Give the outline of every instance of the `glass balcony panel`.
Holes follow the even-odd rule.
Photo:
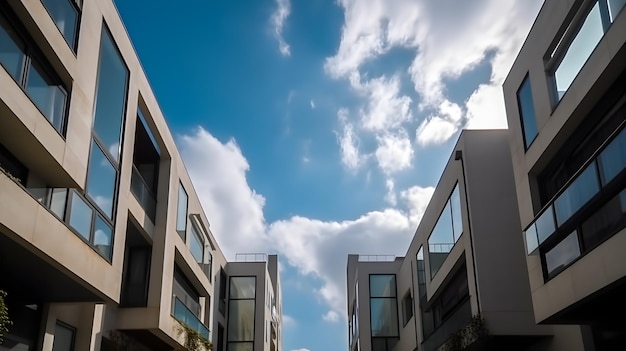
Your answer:
[[[626,190],[622,190],[619,194],[610,200],[590,217],[582,223],[582,239],[585,250],[589,250],[597,245],[607,238],[626,226]]]
[[[174,318],[180,322],[185,324],[197,332],[206,339],[210,340],[210,332],[208,328],[183,304],[183,302],[176,297],[174,297],[174,303],[173,314]]]
[[[112,219],[114,204],[117,171],[116,170],[95,141],[92,141],[91,152],[89,163],[87,186],[86,192],[89,196],[107,216],[110,219]]]
[[[560,226],[593,197],[598,192],[600,187],[596,170],[596,163],[594,161],[581,173],[577,177],[559,197],[555,200],[554,205],[558,227]]]
[[[606,185],[626,167],[626,127],[619,134],[602,152],[599,157],[599,163],[602,176],[603,185]]]
[[[529,255],[533,253],[538,247],[539,243],[535,224],[532,224],[525,232],[527,250],[527,254]]]
[[[50,189],[51,193],[50,204],[49,209],[55,214],[62,220],[66,219],[65,218],[65,212],[67,200],[68,189],[62,188],[54,188]]]
[[[581,252],[578,240],[578,236],[576,231],[574,231],[553,248],[545,254],[546,266],[548,276],[552,276],[574,260],[579,257]]]
[[[150,219],[154,222],[156,215],[156,201],[150,189],[145,181],[137,169],[133,166],[131,178],[131,190],[133,194],[140,204]]]
[[[554,73],[558,97],[559,101],[568,89],[604,34],[600,13],[600,8],[597,2],[586,18],[582,26],[574,39],[571,43],[561,62]]]
[[[78,232],[85,240],[89,241],[90,237],[91,227],[93,212],[92,208],[75,192],[72,192],[72,197],[69,222],[70,226]]]
[[[41,73],[41,69],[33,64],[30,68],[26,85],[26,90],[29,96],[41,111],[45,117],[49,120],[57,131],[62,132],[65,109],[66,95],[61,86],[52,82]]]
[[[111,259],[112,247],[112,229],[102,217],[99,214],[96,218],[94,236],[94,240],[93,244],[97,251],[99,251],[105,258]]]
[[[544,213],[537,219],[535,223],[538,240],[539,244],[543,243],[555,230],[556,226],[554,222],[554,217],[553,206],[548,207]]]

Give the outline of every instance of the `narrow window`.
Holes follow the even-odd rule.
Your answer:
[[[532,95],[532,91],[529,77],[527,74],[517,93],[518,108],[522,124],[522,131],[525,149],[528,149],[537,136],[537,126],[533,100]]]
[[[247,277],[230,277],[229,302],[228,335],[227,339],[228,343],[227,350],[230,351],[253,350],[255,322],[256,277],[251,276]]]
[[[179,183],[179,188],[177,208],[176,230],[184,241],[186,238],[187,219],[188,207],[188,197],[183,185]]]

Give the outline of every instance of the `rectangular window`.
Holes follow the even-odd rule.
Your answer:
[[[626,168],[626,127],[618,135],[602,152],[599,157],[599,162],[602,178],[602,184],[605,185],[611,181]]]
[[[49,65],[40,58],[44,57],[32,43],[31,38],[20,38],[26,31],[17,29],[11,25],[0,8],[0,63],[22,88],[26,91],[27,95],[44,116],[60,134],[64,134],[66,110],[68,105],[68,93],[62,82],[53,72]]]
[[[409,321],[413,316],[413,299],[411,294],[409,290],[403,299],[402,305],[403,315],[403,326],[406,326]]]
[[[397,342],[399,333],[396,285],[396,277],[392,274],[370,274],[369,279],[370,305],[370,323],[372,339],[372,350],[378,349],[386,351],[391,351]]]
[[[57,321],[55,327],[54,339],[52,349],[52,351],[73,351],[74,349],[75,337],[76,329],[64,323]]]
[[[256,277],[251,276],[247,277],[230,277],[229,304],[228,333],[228,351],[253,350],[255,323]]]
[[[521,85],[517,93],[518,108],[522,123],[522,131],[525,149],[528,149],[538,134],[537,127],[536,117],[532,95],[532,91],[529,77],[527,75]]]
[[[93,210],[82,198],[78,193],[72,192],[70,215],[69,224],[79,234],[86,240],[89,241],[90,237],[93,214]]]
[[[188,197],[186,192],[182,184],[183,183],[179,183],[179,188],[177,208],[177,212],[176,229],[180,236],[185,240],[186,236],[187,221],[188,207]]]
[[[190,242],[189,247],[192,254],[196,260],[199,264],[203,264],[204,252],[204,240],[201,234],[200,235],[192,224],[191,229],[192,236],[191,234],[190,238]]]
[[[596,170],[596,163],[592,162],[569,186],[555,201],[554,206],[556,215],[557,223],[560,226],[585,204],[598,192],[600,187]]]
[[[89,197],[104,213],[109,219],[113,219],[117,178],[117,170],[108,158],[95,140],[92,140],[91,153],[89,160],[88,177],[87,181],[86,192]]]
[[[545,255],[546,269],[549,277],[553,277],[566,266],[580,256],[581,252],[576,231],[574,231],[549,251]]]
[[[589,11],[584,18],[576,19],[576,23],[571,23],[568,28],[560,39],[548,63],[549,66],[556,66],[553,70],[552,76],[555,93],[555,102],[559,101],[568,89],[610,26],[624,6],[626,1],[622,0],[597,0],[591,9],[585,7],[582,9]]]
[[[72,50],[76,51],[76,46],[78,29],[79,13],[77,6],[74,0],[41,0],[44,6],[50,15],[59,30]]]

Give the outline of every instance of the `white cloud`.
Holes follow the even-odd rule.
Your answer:
[[[332,309],[322,316],[322,318],[323,320],[330,323],[336,323],[338,322],[340,318],[338,313]]]
[[[340,146],[341,160],[343,165],[349,169],[354,171],[360,167],[363,161],[363,157],[360,153],[359,148],[360,140],[354,131],[352,123],[348,122],[349,111],[343,108],[338,111],[338,119],[344,130],[340,133],[336,133],[337,135],[338,142]]]
[[[394,48],[403,48],[413,52],[413,58],[408,67],[393,67],[389,69],[407,71],[419,96],[418,103],[421,111],[441,108],[441,104],[448,101],[446,84],[473,69],[489,55],[492,72],[489,82],[483,87],[477,87],[465,106],[459,106],[464,114],[463,118],[444,117],[441,113],[431,116],[420,126],[423,132],[434,132],[417,139],[419,145],[446,142],[466,121],[471,126],[490,127],[501,127],[505,112],[493,89],[500,86],[532,23],[541,5],[541,0],[522,1],[506,0],[473,0],[463,1],[451,0],[429,1],[399,0],[337,0],[344,11],[344,22],[340,44],[335,55],[326,59],[325,70],[332,78],[346,78],[353,82],[353,77],[366,75],[364,64],[380,58]],[[385,127],[378,119],[370,118],[367,125]],[[390,94],[392,102],[398,96]]]
[[[288,328],[297,326],[297,322],[294,318],[289,315],[285,314],[283,314],[282,317],[282,323],[285,328]]]
[[[301,348],[299,349],[294,349],[290,351],[310,351],[310,350],[305,348]]]
[[[316,107],[315,101],[312,99],[310,101],[310,105],[311,109],[315,109]]]
[[[397,202],[397,198],[395,190],[394,191],[395,186],[394,181],[391,179],[387,179],[386,182],[387,193],[385,197],[385,201],[390,205],[392,206],[396,206]]]
[[[263,214],[264,198],[251,189],[246,178],[249,164],[234,140],[222,143],[201,127],[189,134],[180,136],[178,142],[189,173],[211,224],[211,228],[226,256],[232,258],[236,252],[277,252],[282,262],[293,266],[301,276],[316,277],[321,284],[314,294],[330,309],[322,316],[331,321],[345,314],[345,270],[337,267],[345,267],[348,253],[404,255],[406,250],[432,192],[429,188],[414,187],[400,192],[403,201],[402,208],[391,208],[369,212],[355,219],[339,221],[323,221],[298,216],[276,221],[267,226]],[[282,316],[287,326],[292,321],[292,317]]]
[[[283,36],[283,30],[286,20],[290,14],[291,8],[290,0],[276,0],[277,7],[275,11],[271,17],[271,22],[273,26],[274,31],[274,35],[278,42],[280,51],[283,56],[291,56],[290,46],[285,40]]]
[[[410,141],[404,130],[395,135],[387,134],[376,137],[378,145],[375,154],[379,167],[385,174],[389,175],[412,167],[413,149]]]
[[[356,91],[367,98],[367,107],[360,110],[361,119],[361,123],[364,129],[372,131],[386,131],[392,128],[399,128],[403,123],[412,120],[412,113],[410,107],[412,100],[410,97],[400,94],[400,79],[398,75],[394,75],[389,78],[382,76],[362,83],[359,73],[353,73],[350,78],[351,85]]]
[[[438,114],[430,116],[423,120],[416,132],[416,138],[418,145],[425,146],[432,144],[440,144],[446,141],[459,130],[462,120],[463,112],[457,104],[445,100],[438,106]]]

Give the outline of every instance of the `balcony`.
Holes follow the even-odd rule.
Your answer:
[[[235,261],[238,262],[267,262],[267,254],[263,253],[239,253],[235,255]]]
[[[184,303],[176,296],[174,296],[173,317],[180,322],[186,325],[200,334],[200,335],[210,341],[210,331]]]
[[[153,223],[155,222],[156,212],[156,201],[150,187],[144,179],[137,168],[133,165],[132,169],[131,184],[131,191]]]

